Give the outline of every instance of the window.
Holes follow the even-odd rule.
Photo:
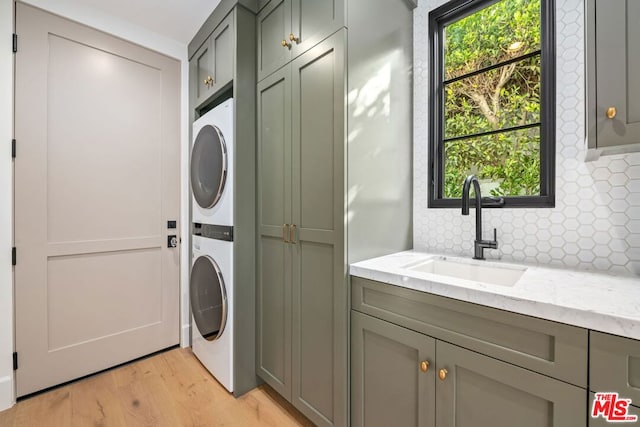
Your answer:
[[[480,180],[483,199],[490,196],[493,200],[485,199],[483,206],[528,207],[553,207],[555,202],[554,191],[555,161],[555,65],[553,0],[453,0],[431,12],[429,16],[430,45],[429,184],[429,207],[460,207],[463,181],[467,175],[474,174]]]

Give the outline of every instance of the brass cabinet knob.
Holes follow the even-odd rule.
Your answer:
[[[422,361],[420,364],[420,370],[423,372],[427,372],[428,369],[430,364],[429,363],[428,361]]]
[[[208,79],[204,79],[204,83],[207,87],[209,84],[209,80]]]
[[[285,39],[284,38],[281,42],[281,45],[284,47],[290,47],[290,43]]]
[[[609,107],[606,112],[607,117],[610,119],[612,119],[616,117],[617,113],[617,109],[614,107]]]
[[[446,379],[448,372],[448,370],[443,368],[444,369],[440,369],[438,375],[440,379],[440,380],[444,381]]]
[[[214,83],[214,79],[210,76],[207,76],[206,80],[205,78],[204,80],[204,84],[208,87]]]
[[[292,33],[290,33],[289,38],[290,41],[298,43],[299,41],[299,39]]]

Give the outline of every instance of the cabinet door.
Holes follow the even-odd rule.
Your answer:
[[[198,107],[212,94],[210,79],[213,79],[213,59],[214,54],[211,45],[211,40],[209,37],[202,46],[195,53],[190,62],[190,76],[192,91],[192,108]]]
[[[438,340],[436,344],[437,376],[443,369],[447,371],[444,380],[436,379],[436,424],[440,427],[472,427],[481,426],[504,427],[540,427],[544,426],[565,427],[586,426],[587,396],[585,390],[528,370]]]
[[[595,15],[597,19],[596,36],[596,63],[597,89],[596,104],[597,142],[598,148],[631,144],[640,144],[640,43],[636,42],[640,39],[640,3],[636,0],[596,0]],[[610,120],[607,116],[607,110],[613,106],[616,110],[616,116]]]
[[[210,37],[210,48],[212,52],[212,72],[213,83],[210,90],[211,94],[215,93],[232,81],[234,70],[234,31],[233,24],[234,14],[230,13],[216,28]]]
[[[290,61],[291,57],[289,37],[291,25],[291,0],[273,0],[260,11],[257,17],[258,53],[258,81],[259,81]],[[285,46],[281,45],[284,40],[288,44]]]
[[[352,426],[357,427],[416,426],[435,427],[435,339],[360,313],[352,311],[351,318],[351,414]]]
[[[618,392],[621,398],[629,398],[636,405],[640,405],[640,341],[632,339],[594,331],[590,331],[589,361],[590,383],[590,390],[594,392]]]
[[[341,31],[292,61],[292,222],[295,226],[293,250],[293,357],[293,404],[318,425],[345,425],[347,409],[347,321],[348,309],[344,231],[345,193],[344,173],[345,55],[345,31]]]
[[[291,23],[291,27],[287,36],[291,43],[292,58],[294,58],[321,41],[345,25],[345,0],[315,0],[311,1],[303,0],[292,0]]]
[[[261,82],[258,86],[257,108],[258,132],[258,220],[259,240],[258,244],[257,321],[257,374],[279,393],[290,400],[291,396],[291,245],[284,242],[283,234],[289,231],[282,225],[291,223],[291,174],[290,69],[286,67]]]

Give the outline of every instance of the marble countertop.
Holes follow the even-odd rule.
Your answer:
[[[405,267],[436,257],[462,263],[513,268],[516,264],[488,261],[477,261],[469,259],[430,253],[406,251],[351,264],[350,269],[351,275],[386,283],[393,285],[550,320],[640,340],[640,278],[624,277],[595,273],[523,265],[515,268],[526,268],[520,279],[512,286],[495,285],[410,270]]]

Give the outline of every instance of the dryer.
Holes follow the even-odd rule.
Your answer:
[[[233,284],[233,231],[231,227],[203,225],[199,228],[198,235],[192,235],[192,265],[190,279],[190,301],[192,313],[191,341],[193,353],[212,374],[229,392],[233,392],[233,356],[234,334],[233,309],[234,288]]]
[[[206,113],[193,123],[193,137],[191,151],[190,178],[193,195],[192,206],[192,221],[196,223],[233,226],[233,167],[234,137],[233,133],[234,101],[230,98]]]

